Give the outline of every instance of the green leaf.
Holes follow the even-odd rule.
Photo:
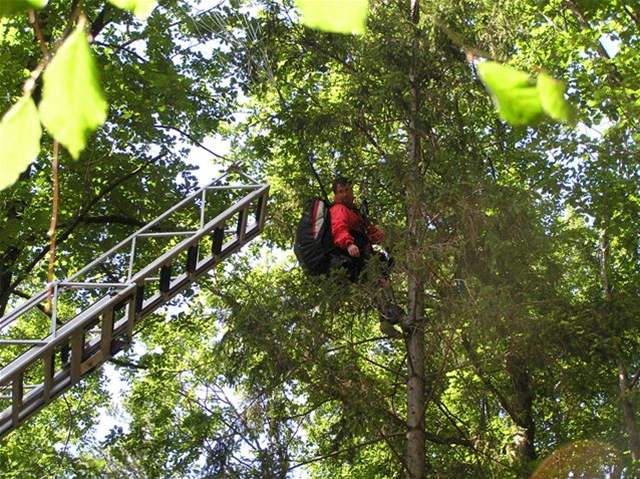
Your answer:
[[[296,2],[298,7],[302,13],[302,23],[308,27],[331,32],[363,34],[365,30],[366,19],[368,12],[368,0],[297,0]]]
[[[12,185],[20,175],[38,155],[40,148],[41,128],[37,110],[32,97],[24,97],[7,112],[0,122],[0,190]]]
[[[90,49],[84,29],[84,21],[80,21],[73,34],[68,37],[44,72],[44,85],[42,99],[39,107],[41,121],[55,139],[65,146],[75,160],[85,147],[89,135],[105,121],[108,107],[100,83],[98,70]]]
[[[44,7],[48,2],[48,0],[0,0],[0,16],[8,16],[13,15],[19,13],[25,12],[31,9],[40,9]]]
[[[133,12],[139,19],[143,20],[147,18],[155,7],[157,3],[157,0],[109,0],[110,3],[119,8],[127,10]]]
[[[538,90],[527,74],[511,67],[494,62],[486,61],[477,66],[479,75],[491,95],[500,117],[504,120],[514,125],[525,125],[533,123],[541,117],[543,112]]]
[[[565,86],[564,82],[557,80],[542,72],[537,79],[537,87],[541,103],[544,111],[553,119],[569,123],[573,123],[575,115],[571,107],[564,97],[565,90]]]

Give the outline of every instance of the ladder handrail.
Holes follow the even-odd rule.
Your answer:
[[[21,373],[36,360],[51,352],[54,348],[67,342],[69,336],[88,325],[100,311],[112,304],[116,304],[131,294],[139,284],[143,283],[146,277],[179,254],[187,247],[197,242],[217,226],[221,224],[249,205],[253,200],[263,195],[269,189],[269,185],[263,185],[256,191],[252,192],[241,200],[218,215],[210,221],[193,236],[185,239],[141,270],[124,284],[115,296],[106,296],[84,310],[47,337],[42,340],[48,344],[32,347],[31,349],[12,361],[0,370],[0,387],[11,381],[15,376]]]
[[[9,392],[0,399],[11,401],[10,405],[0,412],[0,438],[14,430],[54,399],[130,344],[136,331],[135,326],[190,286],[261,233],[266,221],[269,185],[259,183],[232,165],[226,173],[196,190],[72,275],[67,278],[47,283],[45,290],[35,294],[0,319],[0,332],[10,332],[12,323],[29,311],[42,309],[42,302],[50,297],[52,302],[49,331],[43,339],[30,338],[28,333],[17,330],[9,337],[0,340],[0,346],[28,346],[27,350],[21,350],[0,369],[0,392]],[[73,313],[65,315],[64,322],[58,321],[58,294],[67,290],[79,300]],[[148,236],[172,237],[170,241],[142,256],[136,255],[139,249],[145,250],[137,242]],[[174,231],[147,233],[152,228],[185,206],[189,206],[176,218]],[[234,194],[216,198],[216,207],[212,210],[206,194],[211,190],[232,190]],[[232,171],[249,180],[252,184],[220,184]],[[200,210],[197,224],[190,213],[193,206]],[[207,222],[207,207],[211,215],[221,207],[225,209]],[[105,276],[95,268],[99,265],[109,268]],[[82,291],[73,294],[74,290],[89,290],[89,295]],[[231,230],[228,225],[238,222]]]
[[[154,226],[193,200],[204,191],[222,181],[234,170],[243,176],[251,179],[255,183],[250,185],[242,185],[244,189],[249,188],[260,188],[262,185],[238,170],[232,166],[229,170],[206,185],[199,188],[154,219],[102,254],[97,258],[67,278],[47,283],[44,290],[40,291],[21,303],[9,312],[0,318],[0,332],[24,314],[46,298],[54,287],[64,282],[72,282],[80,276],[90,270],[116,252],[128,245],[141,234]]]

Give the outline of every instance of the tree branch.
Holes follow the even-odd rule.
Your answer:
[[[22,291],[16,289],[16,290],[13,291],[14,294],[25,299],[31,299],[32,295],[30,295]],[[37,304],[37,308],[48,317],[50,318],[51,317],[51,313],[47,311],[47,309],[41,304]]]
[[[91,36],[95,39],[104,28],[111,20],[107,18],[107,14],[110,12],[111,8],[110,4],[107,2],[96,18],[91,22],[90,29]]]
[[[147,223],[144,221],[129,217],[121,215],[103,215],[101,216],[84,216],[79,220],[83,223],[88,224],[118,224],[142,227]]]
[[[29,10],[28,15],[29,22],[32,26],[37,40],[42,52],[44,57],[48,58],[50,54],[47,42],[44,36],[40,26],[37,14],[34,10]]]
[[[404,432],[392,433],[394,434],[382,435],[377,438],[357,444],[322,455],[312,458],[304,460],[288,468],[286,472],[290,472],[302,466],[337,456],[341,454],[353,451],[391,438],[404,436]]]
[[[90,201],[82,208],[76,217],[63,232],[59,235],[58,240],[59,244],[68,238],[82,221],[83,217],[102,199],[123,183],[136,175],[148,166],[156,162],[167,155],[167,150],[137,167],[129,173],[115,180],[106,186]],[[48,248],[43,248],[27,266],[22,273],[12,284],[10,290],[11,294],[15,289],[35,267],[43,257],[47,256]]]
[[[139,363],[134,362],[121,359],[112,358],[108,360],[111,362],[111,363],[121,367],[126,367],[132,369],[141,370],[145,370],[150,369],[146,366],[144,366]]]
[[[228,158],[213,151],[208,148],[201,143],[192,136],[184,131],[176,127],[158,124],[153,125],[153,127],[157,128],[173,130],[179,133],[189,139],[192,143],[206,151],[212,155],[218,158],[223,160],[228,161]]]
[[[482,382],[497,398],[501,405],[514,421],[520,426],[523,422],[520,417],[507,399],[495,386],[486,375],[482,368],[474,351],[468,339],[465,334],[462,334],[462,344],[478,375]]]

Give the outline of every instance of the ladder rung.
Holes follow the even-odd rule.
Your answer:
[[[221,254],[222,248],[225,233],[224,229],[224,225],[220,226],[222,227],[215,228],[212,237],[212,254],[215,256]]]
[[[54,372],[55,372],[54,357],[53,351],[49,352],[51,353],[45,355],[43,359],[44,367],[44,380],[43,387],[44,385],[43,396],[45,402],[48,402],[50,395],[53,382]]]
[[[136,236],[139,238],[146,237],[167,237],[181,235],[192,235],[197,233],[199,231],[177,231],[175,232],[164,232],[146,233],[142,233]]]
[[[101,348],[104,358],[111,356],[111,345],[113,333],[113,308],[109,308],[102,314],[101,343]]]
[[[124,288],[130,285],[126,283],[108,283],[86,282],[63,282],[59,283],[59,287],[63,287],[67,289],[74,289],[97,288]]]
[[[136,291],[136,296],[129,301],[126,306],[127,321],[126,324],[126,332],[129,342],[132,338],[133,334],[133,329],[137,313],[138,313],[138,294]],[[142,309],[143,299],[142,295],[142,291],[140,291],[141,300],[140,301],[140,309]]]
[[[236,233],[238,241],[243,241],[245,236],[247,223],[248,208],[244,208],[239,211],[238,220],[236,228]]]
[[[144,290],[145,286],[143,285],[138,285],[135,292],[135,312],[136,314],[141,312],[142,310],[143,305],[144,301]]]
[[[0,345],[37,345],[42,346],[48,344],[46,341],[40,340],[17,339],[0,339]]]

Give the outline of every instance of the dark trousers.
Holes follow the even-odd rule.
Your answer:
[[[332,254],[329,268],[333,271],[341,268],[345,270],[350,281],[354,283],[361,283],[368,280],[367,275],[363,274],[371,260],[376,262],[372,265],[378,271],[380,276],[387,278],[393,265],[393,259],[385,253],[373,251],[370,245],[364,247],[360,247],[360,257],[350,257],[346,251],[340,249]]]

